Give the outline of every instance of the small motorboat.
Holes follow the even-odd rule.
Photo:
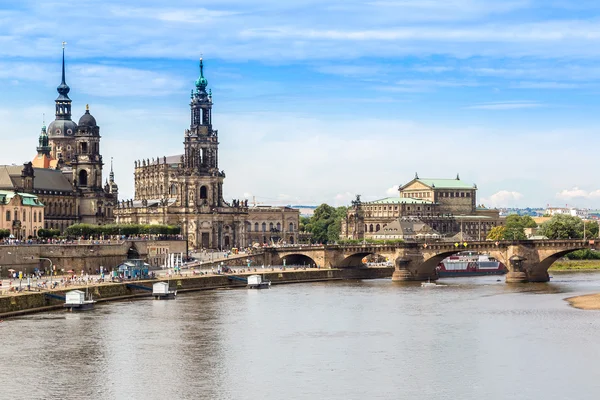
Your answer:
[[[262,280],[262,277],[259,275],[252,275],[247,277],[247,287],[250,289],[266,289],[270,288],[271,284],[271,281],[266,280]]]

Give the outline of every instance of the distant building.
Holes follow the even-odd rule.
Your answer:
[[[498,211],[481,206],[477,207],[476,198],[477,186],[469,184],[461,180],[457,174],[456,179],[422,179],[417,176],[412,180],[399,188],[399,196],[386,198],[370,202],[361,202],[359,198],[353,202],[342,225],[341,238],[350,239],[375,238],[380,231],[395,221],[408,217],[415,218],[425,223],[435,232],[445,237],[450,237],[460,232],[478,240],[485,240],[488,232],[494,227],[503,224]]]
[[[589,219],[589,210],[587,209],[570,208],[566,207],[562,208],[563,207],[549,207],[545,209],[545,214],[552,216],[559,215],[568,215],[581,218],[582,219]]]

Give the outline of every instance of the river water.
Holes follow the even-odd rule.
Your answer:
[[[433,288],[396,284],[388,280],[329,282],[273,286],[270,290],[222,290],[181,294],[175,301],[140,300],[101,304],[88,313],[52,312],[4,320],[0,325],[2,341],[0,356],[0,399],[427,399],[600,399],[600,312],[572,309],[563,298],[582,293],[600,292],[600,273],[555,275],[551,283],[510,286],[497,277],[453,278],[438,281],[445,286]]]

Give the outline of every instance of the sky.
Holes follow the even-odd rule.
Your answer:
[[[183,153],[183,131],[189,127],[189,94],[198,75],[198,58],[204,57],[205,75],[213,94],[213,126],[220,132],[220,168],[225,171],[224,198],[247,198],[266,204],[348,205],[357,193],[366,201],[397,195],[397,187],[409,182],[416,174],[423,178],[454,178],[458,172],[462,180],[478,186],[478,203],[491,207],[529,207],[563,206],[600,208],[600,181],[596,173],[600,134],[600,2],[551,0],[368,0],[256,0],[86,1],[0,0],[0,164],[20,164],[33,159],[41,126],[52,122],[61,68],[61,42],[66,41],[66,70],[75,121],[83,114],[87,103],[100,128],[105,178],[112,157],[121,199],[133,198],[133,161]]]

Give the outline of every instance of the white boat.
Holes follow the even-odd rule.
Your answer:
[[[250,289],[266,289],[270,288],[271,282],[266,280],[263,281],[261,276],[259,275],[250,275],[247,279],[248,284],[246,285]]]
[[[169,282],[160,281],[162,282],[157,282],[153,284],[153,295],[154,299],[158,300],[165,299],[175,299],[177,292],[176,290],[169,290]]]
[[[435,287],[437,286],[436,283],[430,281],[430,279],[429,278],[427,282],[421,282],[421,287]]]
[[[96,302],[97,301],[93,300],[91,295],[87,296],[83,291],[77,290],[73,290],[66,293],[65,298],[65,302],[64,307],[71,311],[83,311],[93,309]]]

